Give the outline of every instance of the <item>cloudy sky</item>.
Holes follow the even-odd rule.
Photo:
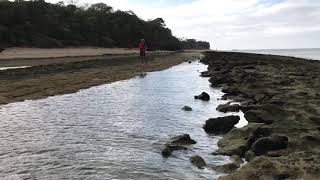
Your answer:
[[[210,41],[212,49],[255,49],[278,48],[320,48],[320,0],[153,0],[92,0],[88,1],[82,0],[78,0],[79,4],[90,2],[91,3],[102,2],[112,6],[116,9],[127,10],[132,10],[140,17],[146,20],[161,17],[164,19],[167,25],[177,37],[195,38],[202,40]],[[60,0],[45,0],[48,2],[57,2]]]

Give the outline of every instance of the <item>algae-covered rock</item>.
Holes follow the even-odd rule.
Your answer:
[[[288,137],[279,135],[271,135],[273,136],[265,137],[261,138],[254,142],[251,148],[254,153],[258,155],[261,155],[266,153],[269,151],[283,149],[287,148],[288,144]]]
[[[164,149],[163,149],[161,153],[163,157],[169,157],[174,151],[183,150],[187,150],[187,149],[186,147],[174,145],[166,144]]]
[[[197,142],[195,140],[191,139],[190,135],[188,134],[182,134],[184,135],[180,135],[175,137],[171,139],[171,144],[176,145],[187,145],[196,144]]]
[[[223,173],[227,173],[227,174],[235,172],[240,166],[238,164],[234,163],[230,163],[228,164],[227,164],[219,166],[212,166],[212,169],[217,172]]]
[[[217,134],[221,134],[229,132],[234,126],[235,125],[239,122],[240,118],[239,116],[235,116],[231,115],[233,116],[229,116],[214,118],[210,118],[212,119],[207,120],[203,128],[208,133]]]
[[[218,106],[216,109],[217,110],[221,112],[225,112],[223,113],[230,112],[239,112],[241,108],[242,107],[238,104],[232,104],[231,106],[231,103],[226,103],[228,104],[223,104]]]
[[[187,150],[188,148],[184,146],[186,145],[190,145],[198,143],[189,137],[191,136],[187,134],[183,134],[175,137],[171,139],[169,143],[165,144],[165,146],[161,153],[163,157],[169,157],[174,151],[183,150]]]
[[[206,165],[207,167],[207,164],[204,159],[200,156],[197,155],[192,157],[191,156],[190,161],[192,164],[200,169],[203,169]]]
[[[228,155],[239,155],[240,157],[244,157],[245,152],[250,149],[251,144],[250,139],[250,138],[258,128],[264,125],[265,124],[257,123],[249,123],[248,125],[242,128],[237,128],[233,129],[222,138],[218,143],[219,148],[217,152]]]

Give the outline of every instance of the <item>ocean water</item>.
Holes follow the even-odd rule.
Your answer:
[[[239,50],[237,51],[244,52],[252,53],[265,54],[280,55],[285,56],[289,56],[302,58],[316,60],[320,60],[320,48],[310,48],[308,49],[270,49],[252,50]]]
[[[237,113],[224,114],[215,110],[218,105],[227,102],[219,99],[223,94],[221,90],[210,87],[208,79],[199,77],[200,72],[206,70],[207,66],[195,61],[193,64],[185,63],[163,71],[149,73],[145,76],[90,88],[76,93],[51,97],[39,100],[21,102],[0,106],[0,179],[92,179],[96,180],[109,179],[173,179],[195,180],[200,179],[217,179],[221,174],[209,168],[203,169],[197,169],[191,165],[189,158],[194,155],[201,155],[209,165],[220,165],[230,162],[229,157],[211,154],[217,150],[217,141],[222,137],[206,134],[202,127],[208,118],[224,116]],[[162,158],[161,149],[170,138],[187,132],[198,143],[186,151],[178,151],[168,158]],[[194,95],[200,94],[203,90],[211,94],[211,101],[205,102],[194,99]],[[191,106],[194,111],[188,112],[180,110],[185,105]],[[241,123],[246,123],[240,111]]]

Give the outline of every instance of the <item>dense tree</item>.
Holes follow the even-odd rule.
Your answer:
[[[13,46],[50,47],[81,46],[121,47],[136,47],[139,40],[143,38],[146,39],[149,48],[154,49],[176,50],[184,48],[187,49],[207,49],[211,46],[208,42],[198,41],[191,39],[182,41],[172,35],[171,31],[166,25],[162,18],[157,18],[153,20],[145,21],[141,19],[132,11],[114,11],[113,8],[103,3],[94,4],[87,8],[75,6],[76,1],[72,1],[69,5],[65,5],[62,1],[56,4],[47,3],[43,0],[35,0],[29,1],[17,0],[13,2],[4,0],[0,1],[0,46],[4,47]]]

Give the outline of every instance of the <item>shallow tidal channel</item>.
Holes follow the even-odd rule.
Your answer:
[[[206,134],[202,128],[207,119],[231,114],[221,113],[215,110],[218,105],[228,101],[218,100],[224,94],[218,89],[211,88],[207,78],[200,77],[200,72],[206,70],[207,66],[195,61],[191,63],[184,63],[163,71],[147,73],[145,77],[138,76],[131,79],[94,87],[72,94],[50,97],[46,99],[13,103],[0,107],[0,179],[141,179],[215,179],[221,174],[209,169],[198,169],[190,163],[189,158],[194,155],[201,155],[210,165],[221,165],[230,162],[229,157],[211,154],[217,149],[217,142],[221,137]],[[170,138],[185,133],[190,134],[191,138],[199,142],[186,151],[176,151],[168,158],[162,158],[161,151],[163,146]],[[211,101],[205,102],[193,99],[197,95],[204,91],[211,95]],[[194,111],[188,112],[180,110],[186,105],[192,107]]]

